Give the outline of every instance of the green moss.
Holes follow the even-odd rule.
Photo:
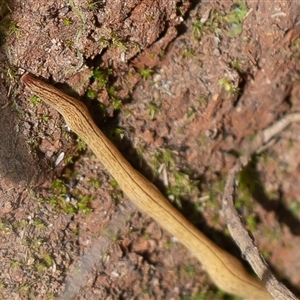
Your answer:
[[[31,96],[30,102],[34,105],[36,105],[41,102],[40,98],[36,97],[38,96],[33,96],[32,98]]]
[[[66,26],[71,26],[73,23],[71,19],[69,18],[64,18],[63,20],[63,24]]]
[[[154,119],[157,115],[159,113],[160,109],[154,102],[150,102],[148,106],[149,114],[151,119]]]
[[[240,90],[239,89],[238,87],[234,87],[233,82],[229,79],[225,77],[224,77],[220,79],[219,79],[218,83],[225,91],[226,92],[230,95],[234,95],[238,94]]]
[[[153,70],[147,67],[143,68],[139,68],[138,70],[138,73],[140,73],[141,77],[145,80],[151,77],[153,72]]]
[[[109,77],[112,73],[112,69],[108,68],[109,69],[102,69],[96,68],[95,70],[94,68],[92,75],[98,83],[99,84],[99,88],[105,88],[107,85],[109,81]]]

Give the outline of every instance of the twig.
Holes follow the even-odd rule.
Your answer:
[[[249,160],[254,153],[259,153],[263,151],[268,143],[277,135],[281,132],[288,126],[293,123],[300,121],[300,113],[292,113],[285,116],[275,123],[269,127],[261,131],[256,135],[254,139],[247,139],[242,143],[241,148],[243,154],[240,160],[244,167],[249,161]]]
[[[300,113],[293,113],[284,117],[274,124],[262,131],[251,142],[248,138],[242,145],[242,149],[245,151],[243,155],[230,171],[227,180],[222,200],[222,206],[228,228],[233,238],[241,250],[243,256],[250,264],[255,272],[265,285],[268,291],[275,299],[282,300],[297,300],[294,294],[290,291],[281,283],[277,280],[255,244],[253,239],[243,224],[234,206],[235,180],[237,174],[248,162],[252,154],[259,152],[276,135],[293,122],[300,121]]]

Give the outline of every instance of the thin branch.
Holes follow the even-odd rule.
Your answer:
[[[267,144],[277,135],[285,129],[286,127],[295,122],[300,122],[300,113],[292,113],[283,117],[275,123],[265,129],[261,131],[256,135],[254,139],[249,138],[244,141],[241,146],[241,150],[243,154],[240,160],[244,166],[248,163],[251,157],[255,153],[261,153],[265,149]]]
[[[237,212],[234,205],[235,185],[235,179],[238,172],[246,165],[253,154],[258,152],[276,135],[289,125],[294,122],[300,121],[300,113],[295,113],[287,115],[274,124],[260,132],[251,142],[248,138],[242,145],[244,153],[239,160],[230,171],[227,180],[222,200],[222,206],[227,225],[232,237],[240,248],[243,256],[250,264],[255,272],[265,285],[269,293],[277,300],[297,300],[296,296],[281,283],[276,278],[270,269],[259,250],[255,244],[251,233],[248,232],[242,222],[240,217]]]

